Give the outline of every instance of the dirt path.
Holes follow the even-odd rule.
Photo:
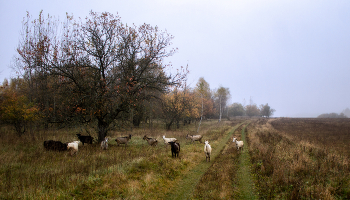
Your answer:
[[[250,124],[248,124],[242,129],[241,136],[242,134],[242,139],[244,142],[244,149],[241,153],[240,157],[239,158],[239,168],[237,171],[237,176],[238,180],[236,181],[238,184],[238,190],[234,192],[238,195],[240,199],[258,199],[258,196],[256,195],[253,181],[252,176],[250,169],[251,163],[250,158],[247,141],[246,138],[246,127]]]
[[[177,185],[173,187],[174,189],[172,192],[167,194],[165,199],[177,199],[182,200],[187,199],[191,199],[194,190],[203,175],[208,169],[208,168],[213,164],[208,162],[204,162],[199,164],[187,174],[186,175]],[[211,156],[211,160],[215,162],[215,159],[218,155],[224,148],[226,144],[231,138],[236,129],[242,125],[244,124],[242,123],[237,125],[225,136],[227,137],[222,138],[218,145],[213,151]]]

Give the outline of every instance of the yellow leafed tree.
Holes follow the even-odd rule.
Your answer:
[[[175,122],[178,128],[179,126],[180,120],[185,119],[195,119],[200,117],[200,111],[201,107],[200,98],[197,97],[193,91],[187,90],[188,89],[181,90],[178,88],[176,88],[167,94],[164,94],[162,98],[163,100],[162,106],[163,110],[163,115],[166,125],[166,130],[170,130],[172,126]]]
[[[27,124],[34,121],[39,119],[39,109],[32,103],[28,100],[26,96],[22,95],[19,95],[9,87],[5,86],[1,88],[0,105],[0,117],[1,121],[7,124],[13,125],[15,129],[17,134],[20,136],[25,133]]]

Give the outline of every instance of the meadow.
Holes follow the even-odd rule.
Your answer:
[[[152,128],[135,128],[131,131],[111,132],[108,150],[101,150],[99,144],[79,146],[79,150],[76,156],[70,156],[68,152],[45,151],[43,147],[43,141],[49,139],[69,142],[77,139],[75,134],[80,131],[76,129],[38,131],[34,134],[29,134],[18,138],[11,130],[5,127],[1,128],[0,180],[0,199],[13,199],[17,198],[30,199],[151,199],[162,199],[172,190],[174,185],[189,171],[197,165],[205,162],[205,157],[203,151],[203,144],[197,142],[193,144],[185,138],[187,134],[194,134],[197,127],[193,124],[182,127],[175,131],[165,131],[161,126]],[[209,140],[214,150],[221,139],[227,137],[228,131],[241,120],[219,123],[215,120],[202,123],[201,130],[203,140]],[[171,157],[170,147],[165,147],[162,136],[176,137],[181,145],[180,157],[175,159]],[[117,146],[113,138],[129,134],[133,135],[127,147]],[[141,139],[144,135],[157,138],[159,142],[156,147],[149,146],[146,141]]]
[[[350,165],[349,161],[350,143],[350,119],[297,119],[281,118],[279,119],[261,119],[254,122],[248,127],[249,131],[248,138],[251,157],[257,185],[259,189],[259,195],[261,199],[350,199]]]
[[[213,150],[211,162],[207,164],[203,150],[204,144],[197,142],[193,144],[185,138],[187,134],[196,134],[196,124],[187,125],[173,131],[165,131],[165,127],[160,123],[152,128],[145,126],[126,131],[112,131],[109,135],[110,139],[108,150],[101,150],[99,144],[80,145],[77,155],[72,156],[67,152],[44,151],[43,141],[51,139],[66,142],[77,140],[76,134],[82,132],[80,128],[37,130],[18,138],[9,127],[0,127],[0,199],[193,199],[244,199],[246,191],[252,191],[254,198],[263,199],[350,199],[350,169],[349,165],[350,139],[350,120],[346,119],[331,120],[327,119],[295,119],[281,118],[275,119],[253,118],[251,119],[231,119],[220,123],[216,120],[202,122],[200,132],[205,140],[209,140]],[[165,147],[162,136],[177,138],[181,145],[180,158],[172,158],[170,147]],[[117,145],[113,138],[133,134],[127,147]],[[244,151],[238,152],[232,141],[233,137],[246,141]],[[146,141],[142,139],[144,135],[157,138],[159,142],[156,147],[149,146]],[[248,186],[243,184],[249,182]]]

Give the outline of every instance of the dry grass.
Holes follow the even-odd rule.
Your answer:
[[[122,132],[116,131],[110,133],[109,149],[105,151],[101,150],[99,144],[80,146],[77,156],[71,156],[66,152],[45,151],[43,147],[43,141],[51,139],[69,142],[77,139],[75,135],[80,129],[67,129],[44,131],[38,130],[31,134],[19,138],[4,126],[0,130],[0,199],[93,199],[162,199],[173,190],[177,183],[183,180],[185,175],[200,164],[205,162],[205,157],[203,151],[203,144],[197,142],[193,144],[184,137],[195,132],[196,128],[193,124],[174,131],[165,131],[162,127],[146,128],[136,128],[132,130]],[[350,138],[349,133],[350,121],[339,120],[299,119],[260,119],[251,123],[247,128],[247,137],[252,164],[252,171],[255,175],[257,188],[261,199],[350,199],[350,177],[349,148]],[[235,198],[237,170],[239,155],[230,140],[223,151],[211,162],[211,166],[201,179],[192,196],[196,199],[226,199]],[[201,132],[204,136],[203,140],[209,140],[214,150],[222,139],[227,136],[227,131],[243,121],[237,121],[219,124],[215,121],[209,121],[202,123]],[[176,137],[180,142],[181,146],[180,159],[172,159],[170,148],[165,148],[161,135],[169,137]],[[127,147],[122,146],[118,147],[113,139],[128,134],[133,135]],[[150,146],[141,138],[145,135],[158,138],[159,144],[155,147]],[[240,140],[241,130],[237,129],[234,136]]]
[[[349,147],[341,144],[345,143],[349,144],[349,133],[347,129],[348,124],[341,120],[337,121],[333,120],[327,121],[316,119],[312,120],[308,119],[278,119],[276,120],[271,120],[271,124],[266,120],[259,120],[249,126],[249,134],[250,152],[253,164],[253,168],[257,178],[257,184],[259,188],[260,198],[267,199],[350,199],[350,189]],[[342,141],[338,141],[340,137]]]
[[[235,145],[232,142],[232,138],[237,136],[241,137],[241,131],[244,124],[239,120],[233,122],[231,126],[235,126],[239,124],[230,137],[225,146],[215,159],[216,160],[211,160],[212,163],[210,167],[207,171],[202,177],[193,194],[193,199],[237,199],[236,191],[238,191],[237,171],[239,167],[239,154],[236,149]]]
[[[216,158],[212,165],[210,167],[208,171],[204,174],[196,188],[193,198],[197,199],[232,199],[234,190],[232,181],[235,177],[237,168],[237,163],[238,159],[237,152],[233,145],[232,145],[230,140],[227,144],[228,148],[224,149]]]

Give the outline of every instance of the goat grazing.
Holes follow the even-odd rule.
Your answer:
[[[106,136],[105,138],[101,143],[101,149],[103,150],[107,150],[108,148],[108,139]]]
[[[178,158],[179,156],[180,149],[180,145],[179,143],[175,141],[170,141],[172,142],[168,142],[171,146],[172,157],[174,157],[174,155],[176,159],[176,155]]]
[[[151,138],[149,138],[145,135],[143,138],[143,140],[147,140],[148,144],[152,146],[157,146],[158,143],[157,139]]]
[[[163,138],[165,145],[169,144],[169,142],[173,142],[178,140],[175,138],[165,138],[165,137],[163,134]]]
[[[210,158],[212,149],[208,141],[205,141],[204,152],[206,156],[206,160],[208,163],[208,159],[210,163]]]
[[[92,136],[83,136],[80,134],[76,134],[79,139],[82,143],[84,146],[84,143],[92,144],[93,138]]]
[[[243,151],[243,149],[244,142],[243,141],[239,141],[235,138],[233,138],[233,141],[236,145],[237,150],[239,150],[241,147]]]
[[[43,142],[44,146],[44,147],[46,150],[61,151],[66,151],[67,149],[67,143],[63,143],[60,141],[48,140]]]
[[[186,139],[191,139],[193,144],[195,140],[196,141],[199,141],[201,143],[203,142],[201,140],[203,136],[201,135],[188,135],[187,133]]]
[[[130,140],[132,135],[130,134],[129,136],[121,137],[116,138],[115,141],[117,142],[118,146],[121,144],[125,144],[126,147],[129,140]]]
[[[70,154],[73,155],[77,153],[78,151],[78,146],[80,142],[81,141],[73,141],[75,142],[68,143],[67,146],[67,150],[71,149]]]

